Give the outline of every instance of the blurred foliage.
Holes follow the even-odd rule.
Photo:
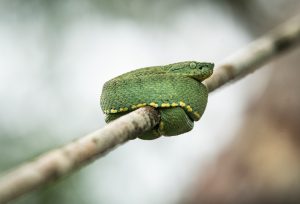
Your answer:
[[[6,13],[13,10],[18,11],[18,14],[25,14],[34,16],[40,13],[51,13],[55,18],[55,14],[61,14],[65,11],[71,9],[85,10],[84,9],[96,10],[99,14],[104,15],[113,16],[114,18],[119,16],[126,17],[135,17],[139,19],[148,18],[159,17],[152,14],[158,14],[158,13],[167,15],[175,9],[185,5],[191,5],[188,3],[194,3],[198,1],[190,0],[186,1],[180,0],[153,1],[139,0],[98,0],[76,1],[67,0],[63,1],[55,0],[29,0],[25,1],[19,0],[4,0],[1,5],[2,9],[1,8],[2,13],[6,11]]]

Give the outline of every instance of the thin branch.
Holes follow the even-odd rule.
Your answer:
[[[131,139],[135,139],[139,135],[145,131],[150,129],[158,123],[160,118],[158,112],[154,109],[150,107],[145,107],[137,110],[126,115],[126,117],[122,117],[110,123],[105,127],[85,136],[62,147],[51,151],[26,164],[19,167],[5,175],[0,180],[0,203],[5,203],[14,199],[45,184],[58,179],[81,167],[85,164],[92,162],[95,159],[104,155],[119,145],[122,144]]]
[[[51,151],[42,155],[33,161],[27,163],[9,172],[0,179],[0,203],[5,203],[46,184],[55,181],[60,178],[104,155],[111,150],[121,144],[131,139],[135,139],[139,135],[157,125],[160,119],[157,111],[150,107],[145,107],[132,112],[112,122],[103,128],[85,136],[60,148]],[[300,15],[282,25],[270,33],[254,42],[241,52],[226,60],[226,62],[218,66],[212,76],[208,80],[204,81],[210,92],[233,80],[239,79],[252,72],[275,56],[300,43]]]
[[[266,35],[253,42],[245,48],[239,52],[226,59],[222,64],[218,66],[213,75],[208,79],[203,82],[211,92],[216,89],[233,80],[238,80],[259,68],[264,64],[269,61],[274,57],[280,54],[292,47],[299,45],[300,39],[300,16],[296,16],[280,26],[275,29]]]

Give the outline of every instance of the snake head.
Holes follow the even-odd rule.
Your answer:
[[[203,62],[191,61],[187,61],[185,62],[181,62],[168,65],[168,73],[172,73],[181,75],[191,77],[199,81],[202,81],[207,78],[211,76],[213,72],[214,64],[212,63]]]

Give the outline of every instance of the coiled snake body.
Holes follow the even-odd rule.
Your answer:
[[[109,122],[129,112],[141,107],[147,106],[151,106],[159,110],[161,116],[161,120],[158,126],[140,136],[141,139],[154,139],[160,137],[161,135],[170,136],[181,134],[190,131],[193,127],[193,121],[198,121],[204,112],[207,103],[208,93],[207,89],[201,82],[212,74],[214,64],[192,61],[187,61],[167,65],[142,68],[124,74],[112,79],[104,84],[100,101],[101,108],[106,115],[106,122]]]

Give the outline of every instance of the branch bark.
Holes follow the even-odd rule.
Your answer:
[[[160,119],[157,111],[150,107],[145,107],[132,112],[114,121],[103,128],[85,136],[60,148],[51,151],[42,155],[33,161],[27,163],[9,172],[0,179],[0,203],[5,203],[46,184],[62,177],[104,155],[119,145],[131,139],[135,139],[139,135],[157,125]],[[217,67],[212,77],[204,81],[210,92],[233,80],[237,80],[252,72],[268,61],[273,57],[294,46],[299,45],[300,39],[300,18],[299,16],[292,19],[265,36],[252,43],[241,52],[229,58],[222,64]]]
[[[211,92],[229,82],[238,80],[259,68],[264,64],[285,51],[300,44],[300,16],[296,16],[285,23],[279,26],[275,29],[269,33],[248,45],[247,47],[224,60],[222,64],[218,66],[213,75],[208,79],[203,82]]]
[[[48,183],[54,181],[91,162],[97,158],[103,156],[117,146],[131,139],[135,139],[139,134],[152,128],[158,123],[160,118],[158,112],[154,109],[150,107],[144,107],[128,114],[124,117],[122,117],[109,124],[103,128],[87,135],[60,148],[51,151],[39,157],[33,161],[27,163],[19,167],[5,175],[0,179],[0,203],[5,203]]]

